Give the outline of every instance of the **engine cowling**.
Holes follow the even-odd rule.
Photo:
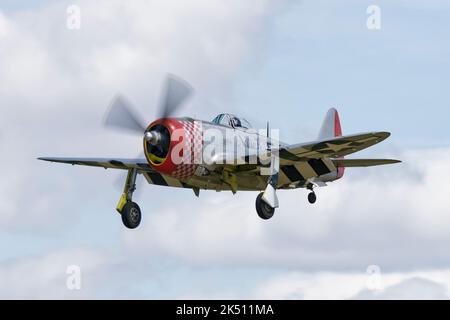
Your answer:
[[[154,144],[144,139],[144,149],[147,160],[152,168],[160,173],[174,177],[183,181],[189,180],[194,174],[201,160],[202,149],[203,145],[201,122],[188,118],[165,118],[156,120],[149,125],[146,132],[151,132],[159,137],[158,143]]]

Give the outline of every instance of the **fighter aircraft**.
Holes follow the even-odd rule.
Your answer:
[[[256,210],[259,217],[265,220],[272,218],[278,205],[277,190],[304,188],[309,189],[308,200],[313,205],[317,199],[314,189],[343,177],[345,169],[351,167],[366,167],[399,163],[399,160],[383,159],[348,159],[344,157],[372,146],[381,142],[391,135],[387,132],[370,132],[343,136],[338,111],[333,108],[328,111],[316,141],[288,145],[270,134],[275,130],[269,130],[269,125],[265,130],[255,131],[247,120],[228,113],[219,114],[212,121],[198,120],[187,117],[173,117],[177,110],[191,95],[193,89],[187,82],[173,75],[168,75],[163,92],[157,120],[147,125],[138,117],[134,107],[121,96],[116,97],[108,109],[104,121],[106,127],[131,131],[139,135],[143,140],[143,149],[145,158],[132,159],[110,158],[69,158],[43,157],[38,160],[61,163],[126,170],[127,174],[124,189],[116,209],[121,215],[123,224],[130,229],[138,227],[141,221],[141,209],[133,200],[137,176],[142,174],[148,183],[160,186],[192,189],[195,195],[199,196],[201,190],[230,191],[234,193],[241,191],[259,191],[256,201]]]

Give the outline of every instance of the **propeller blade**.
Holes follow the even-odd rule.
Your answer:
[[[162,101],[160,107],[159,114],[160,118],[166,118],[172,116],[188,97],[192,94],[193,90],[192,86],[184,80],[174,75],[168,74],[165,86],[162,97]]]
[[[112,102],[105,115],[104,119],[104,123],[105,127],[130,131],[141,135],[146,131],[146,127],[140,119],[142,119],[136,112],[130,103],[122,96],[117,96]]]

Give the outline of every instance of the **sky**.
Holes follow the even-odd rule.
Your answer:
[[[449,103],[450,52],[448,15],[450,6],[445,0],[417,1],[344,1],[198,0],[182,1],[18,1],[0,0],[0,162],[3,174],[0,183],[0,298],[13,299],[132,299],[232,298],[237,299],[449,299],[450,282],[450,207],[447,194],[450,158]],[[124,177],[117,171],[43,163],[35,159],[40,156],[62,156],[135,158],[141,151],[142,139],[104,129],[101,122],[110,100],[118,93],[124,94],[150,123],[154,118],[162,82],[167,71],[190,81],[195,89],[195,95],[178,114],[208,120],[222,112],[236,113],[263,129],[267,120],[280,131],[281,140],[293,144],[315,139],[328,107],[339,109],[344,134],[381,130],[393,133],[390,139],[353,157],[401,158],[401,165],[364,169],[348,169],[344,179],[317,190],[318,204],[309,206],[305,189],[279,192],[280,207],[271,221],[261,221],[254,210],[255,192],[232,193],[205,191],[197,199],[191,191],[157,187],[141,183],[135,197],[144,212],[141,226],[135,230],[125,229],[115,208],[121,192],[116,182]],[[80,266],[82,284],[78,291],[67,288],[67,266]],[[369,30],[366,25],[369,5],[377,5],[381,11],[381,30]],[[75,4],[81,11],[80,29],[67,28],[68,7]]]

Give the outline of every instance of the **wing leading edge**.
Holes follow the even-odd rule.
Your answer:
[[[155,172],[149,165],[146,159],[132,159],[98,158],[71,158],[49,157],[42,157],[37,160],[75,165],[89,166],[96,167],[101,167],[106,169],[110,168],[115,169],[129,170],[130,169],[137,169],[144,172]]]
[[[86,166],[97,167],[127,170],[136,169],[143,174],[148,183],[161,186],[175,187],[192,189],[192,186],[170,176],[159,173],[152,169],[148,164],[146,159],[140,159],[96,158],[73,158],[43,157],[37,159],[39,160],[58,163]]]

